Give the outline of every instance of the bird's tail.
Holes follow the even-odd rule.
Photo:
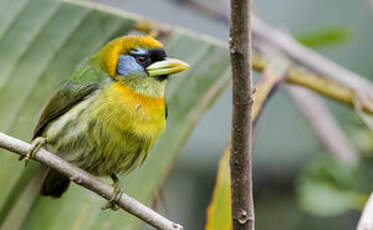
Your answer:
[[[43,181],[41,188],[41,195],[48,196],[50,196],[54,198],[58,198],[61,197],[64,192],[68,189],[70,182],[69,178],[61,174],[54,170],[50,169],[49,169],[46,174]]]

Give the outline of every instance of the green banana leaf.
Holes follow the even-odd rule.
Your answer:
[[[0,0],[0,131],[27,141],[31,138],[32,131],[43,106],[54,92],[59,83],[68,77],[82,60],[93,53],[104,44],[113,38],[127,33],[146,20],[138,16],[87,2],[48,0]],[[191,66],[190,70],[171,80],[167,96],[169,109],[169,114],[166,131],[157,143],[149,157],[141,167],[128,175],[123,175],[121,179],[126,193],[150,206],[171,167],[175,158],[182,148],[194,126],[222,92],[230,81],[228,52],[225,46],[214,39],[178,28],[173,27],[165,42],[168,54],[188,62]],[[38,192],[40,180],[39,166],[36,162],[25,168],[23,163],[18,161],[16,155],[0,149],[0,180],[2,184],[0,191],[0,229],[22,229],[26,230],[37,229],[59,230],[70,229],[136,229],[141,222],[136,218],[122,211],[101,211],[100,207],[105,203],[103,199],[89,191],[76,185],[71,186],[68,192],[60,199],[55,199],[40,197]]]

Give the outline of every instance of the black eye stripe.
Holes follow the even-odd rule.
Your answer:
[[[164,61],[167,56],[164,50],[162,49],[150,49],[149,51],[149,55],[151,59],[152,64],[153,63],[159,61]]]

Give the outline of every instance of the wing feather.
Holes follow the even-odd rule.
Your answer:
[[[44,129],[47,125],[49,123],[69,110],[75,105],[81,101],[87,96],[93,92],[98,88],[98,84],[96,83],[85,85],[78,84],[67,81],[62,86],[58,92],[52,97],[47,105],[44,109],[34,130],[33,136],[32,140],[39,136],[41,136]]]

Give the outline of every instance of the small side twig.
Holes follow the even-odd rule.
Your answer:
[[[301,112],[308,120],[312,126],[316,133],[322,143],[330,153],[338,159],[344,162],[348,165],[352,166],[357,164],[359,160],[359,154],[357,150],[347,138],[342,131],[334,118],[330,113],[328,109],[324,104],[318,97],[307,90],[296,86],[284,86],[287,91]]]
[[[42,148],[33,155],[33,160],[41,163],[69,177],[69,179],[78,184],[108,200],[114,195],[114,191],[113,187],[100,181],[99,179],[79,168],[63,160],[57,156]],[[124,193],[123,192],[117,203],[118,206],[124,210],[134,215],[151,225],[160,230],[183,230],[182,226],[171,221]],[[32,145],[0,132],[0,148],[3,148],[20,155],[25,155]]]
[[[250,19],[251,5],[251,0],[231,0],[231,15],[234,15],[231,19],[230,36],[230,52],[232,69],[233,89],[232,95],[233,99],[232,129],[231,138],[232,142],[230,160],[231,182],[232,220],[233,230],[254,230],[254,211],[252,181],[252,134],[253,122],[252,124],[253,97],[252,64]]]
[[[359,222],[357,228],[357,230],[373,230],[373,193],[372,193],[363,211]]]

